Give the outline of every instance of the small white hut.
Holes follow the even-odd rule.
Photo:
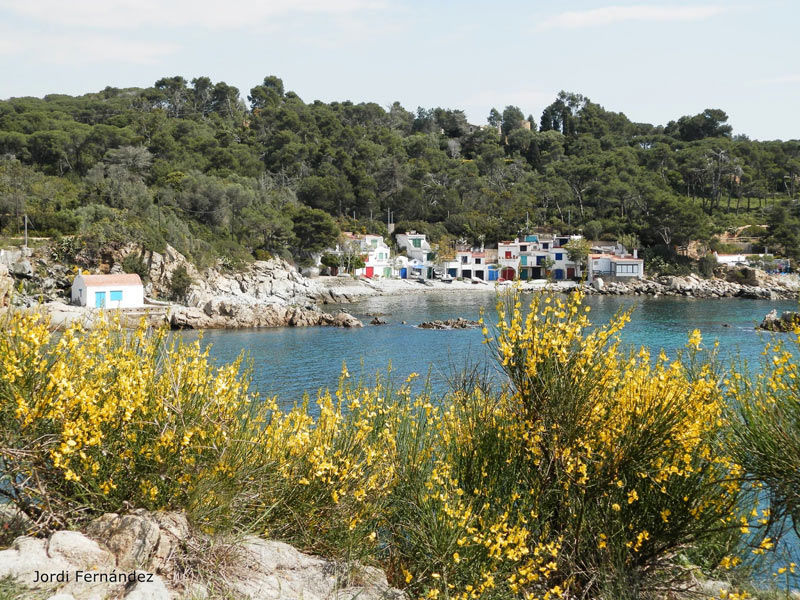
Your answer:
[[[71,298],[72,304],[82,306],[91,306],[97,308],[139,308],[144,306],[144,294],[142,282],[138,274],[84,275],[79,274],[74,280],[71,290]]]

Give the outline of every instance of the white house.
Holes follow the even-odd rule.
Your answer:
[[[357,271],[357,275],[363,275],[368,278],[378,277],[389,278],[393,276],[392,262],[390,256],[391,252],[389,247],[385,242],[382,236],[369,234],[358,237],[361,247],[365,254],[365,267]]]
[[[734,266],[740,264],[749,265],[748,255],[742,254],[721,254],[714,251],[714,255],[716,259],[718,264],[723,264],[729,266]]]
[[[592,282],[595,277],[632,278],[644,279],[644,259],[638,258],[636,249],[633,255],[601,253],[597,254],[590,254],[588,258],[588,281]]]
[[[400,278],[413,277],[421,277],[427,279],[433,277],[434,263],[435,254],[427,240],[425,234],[420,234],[415,231],[410,231],[404,234],[397,234],[396,239],[397,245],[401,248],[405,249],[412,271],[400,272]]]
[[[444,263],[445,274],[451,277],[488,281],[497,281],[499,276],[499,269],[497,253],[496,249],[482,247],[478,248],[471,248],[463,246],[456,250],[454,259]]]
[[[359,255],[364,261],[365,266],[354,270],[354,275],[370,278],[376,277],[381,278],[390,278],[394,276],[393,262],[391,258],[391,249],[385,242],[382,236],[371,234],[356,234],[349,232],[344,232],[334,249],[329,249],[324,253],[342,257]],[[333,274],[338,274],[339,268],[332,269]],[[321,254],[317,259],[317,264],[320,264]]]
[[[139,308],[144,306],[144,294],[142,282],[138,274],[84,275],[79,274],[74,280],[71,290],[71,298],[72,304],[83,306],[89,306],[97,308]]]
[[[500,271],[499,275],[501,279],[510,280],[517,278],[524,280],[552,278],[556,280],[564,280],[582,276],[581,264],[569,260],[568,253],[565,247],[572,240],[581,239],[581,236],[574,236],[554,234],[528,234],[511,241],[501,241],[498,245],[498,260]]]

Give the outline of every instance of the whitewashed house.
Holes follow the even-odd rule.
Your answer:
[[[139,308],[144,306],[144,295],[143,284],[138,274],[83,275],[79,274],[74,280],[71,290],[71,303],[80,306],[88,306],[96,308]]]
[[[444,265],[446,275],[457,278],[486,281],[497,281],[499,276],[497,249],[480,247],[481,248],[471,248],[463,246],[456,249],[454,260],[447,261]]]
[[[617,254],[603,253],[590,254],[588,258],[588,281],[591,282],[597,277],[606,278],[636,278],[640,279],[644,278],[644,263],[643,259],[639,258],[636,249],[632,255],[621,253]]]
[[[517,278],[524,280],[534,280],[551,278],[555,280],[570,280],[582,276],[582,265],[569,259],[566,247],[570,241],[581,239],[581,236],[570,235],[546,234],[528,234],[511,241],[501,241],[498,245],[498,251],[499,277],[504,280],[511,280]]]
[[[718,264],[722,264],[728,266],[745,265],[749,265],[748,255],[742,254],[721,254],[714,251],[714,255]],[[765,255],[760,255],[758,256],[762,257]]]
[[[371,234],[355,234],[351,232],[343,232],[335,248],[329,249],[324,253],[346,258],[356,255],[362,258],[365,266],[354,270],[353,275],[369,278],[390,278],[394,276],[393,262],[391,256],[391,249],[385,242],[383,236]],[[337,274],[342,267],[347,268],[345,263],[339,268],[332,269],[332,274]],[[316,260],[319,266],[322,253]]]
[[[391,278],[393,274],[391,255],[391,251],[381,235],[366,234],[358,237],[361,247],[365,254],[365,267],[357,271],[357,275],[362,275],[368,278],[378,277],[379,278]]]
[[[401,269],[399,278],[420,277],[428,279],[433,277],[435,253],[426,239],[425,234],[420,234],[415,231],[410,231],[404,234],[397,234],[396,239],[397,245],[401,248],[405,250],[408,257],[410,270],[404,271]]]

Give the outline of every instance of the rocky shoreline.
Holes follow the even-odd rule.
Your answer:
[[[285,543],[249,535],[234,541],[220,541],[192,529],[183,513],[153,513],[142,510],[135,510],[127,514],[106,514],[94,520],[82,531],[56,531],[46,538],[18,537],[8,549],[0,550],[0,580],[10,578],[25,596],[55,600],[174,600],[190,598],[208,598],[213,591],[217,597],[246,598],[253,600],[275,600],[305,598],[324,600],[398,600],[406,597],[403,592],[389,586],[385,573],[379,569],[354,563],[345,564],[306,554]],[[210,565],[209,569],[192,569],[203,563]],[[225,571],[215,572],[223,563]],[[199,576],[203,571],[211,580]]]
[[[327,292],[325,288],[302,276],[294,267],[284,260],[256,261],[239,272],[231,272],[216,266],[200,271],[178,252],[169,246],[164,253],[142,253],[136,245],[130,244],[106,253],[102,263],[89,270],[105,273],[121,273],[123,260],[131,254],[138,254],[146,264],[145,285],[146,306],[139,309],[127,309],[119,312],[125,325],[136,326],[143,317],[152,326],[166,325],[174,329],[331,326],[336,327],[359,327],[364,324],[347,313],[330,314],[320,310],[319,303],[343,299]],[[77,321],[90,328],[99,321],[102,311],[89,307],[77,307],[69,304],[70,277],[67,269],[40,253],[17,251],[0,256],[0,308],[11,305],[23,310],[39,311],[49,315],[54,328],[64,327]],[[193,282],[182,304],[157,300],[169,297],[173,274],[182,267]]]
[[[715,278],[704,279],[696,275],[679,276],[664,276],[653,279],[637,279],[630,282],[605,282],[597,280],[591,285],[583,285],[586,294],[599,295],[670,296],[679,296],[701,298],[737,298],[775,300],[797,299],[800,291],[800,282],[796,276],[772,276],[750,270],[752,272],[743,277],[743,282],[731,281],[727,279]]]
[[[167,325],[175,329],[330,326],[339,327],[361,327],[362,322],[346,312],[332,314],[322,311],[320,305],[353,303],[370,297],[430,293],[461,294],[475,292],[490,292],[512,286],[509,281],[502,284],[433,281],[422,284],[413,280],[370,280],[347,277],[326,277],[306,278],[291,264],[279,258],[255,262],[236,272],[218,265],[199,270],[173,248],[167,247],[164,253],[144,252],[132,243],[106,252],[90,271],[112,273],[121,272],[123,260],[133,253],[146,264],[146,297],[152,299],[145,308],[123,312],[123,320],[135,326],[143,316],[152,325]],[[738,269],[721,273],[722,277],[702,278],[696,275],[610,281],[596,280],[590,285],[571,282],[532,281],[519,283],[522,292],[530,292],[545,289],[564,292],[579,287],[591,295],[677,296],[700,298],[747,298],[773,300],[796,299],[800,290],[800,279],[796,276],[775,276],[751,269]],[[49,313],[54,327],[61,327],[78,320],[91,327],[101,312],[97,309],[69,306],[70,270],[45,254],[28,251],[3,252],[0,256],[0,307],[11,305]],[[170,297],[173,274],[183,268],[193,282],[182,304],[157,300]]]

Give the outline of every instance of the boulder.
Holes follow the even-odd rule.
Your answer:
[[[170,311],[169,320],[171,329],[205,329],[213,327],[213,323],[210,317],[202,310],[198,308],[177,306]]]
[[[112,568],[115,564],[114,556],[107,550],[100,547],[95,541],[76,531],[57,531],[51,535],[47,545],[47,552],[50,557],[56,560],[60,559],[67,563],[74,565],[84,565],[91,566],[95,569]]]
[[[14,280],[10,275],[7,266],[1,263],[0,264],[0,309],[10,303],[11,294],[14,288]]]
[[[480,323],[479,322],[466,319],[460,317],[456,319],[438,320],[420,323],[417,327],[424,329],[444,330],[445,329],[463,329],[479,327]]]
[[[251,537],[245,539],[242,545],[244,550],[237,579],[232,581],[232,590],[240,596],[255,599],[287,599],[303,598],[309,600],[356,600],[388,600],[405,598],[401,591],[389,587],[382,571],[357,565],[353,569],[318,557],[303,554],[286,543]]]
[[[764,318],[758,327],[760,329],[776,332],[792,332],[800,328],[800,312],[786,311],[779,316],[777,310],[773,309]]]
[[[11,266],[11,272],[14,276],[18,277],[27,278],[32,278],[34,274],[34,270],[32,264],[27,260],[22,260],[15,263]]]
[[[112,513],[104,515],[89,524],[86,531],[89,536],[101,542],[115,554],[119,566],[126,569],[134,569],[148,566],[160,540],[160,530],[158,522],[148,514],[142,511],[138,514],[120,515]]]

